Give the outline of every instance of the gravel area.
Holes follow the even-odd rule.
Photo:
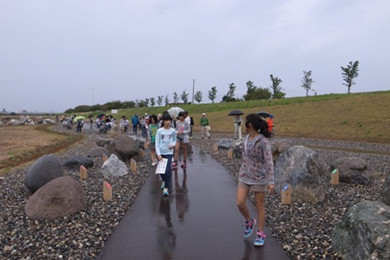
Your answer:
[[[85,181],[80,181],[85,190],[87,202],[87,209],[72,216],[49,221],[28,219],[24,211],[25,204],[29,195],[24,188],[24,177],[27,167],[17,168],[0,181],[0,199],[2,209],[0,213],[0,259],[91,259],[95,258],[125,213],[136,198],[137,194],[151,171],[149,154],[146,159],[139,163],[137,173],[131,173],[125,177],[115,178],[105,178],[99,173],[102,163],[101,159],[96,159],[94,167],[88,170],[89,178]],[[357,156],[367,160],[370,169],[373,173],[372,185],[366,186],[351,184],[342,184],[332,188],[325,201],[316,205],[299,202],[295,202],[291,205],[281,205],[279,195],[267,195],[267,224],[272,231],[272,235],[278,239],[289,256],[293,259],[316,259],[321,258],[332,259],[338,256],[332,252],[331,241],[331,236],[335,222],[339,221],[349,207],[363,200],[378,200],[385,174],[389,174],[389,155],[354,153],[343,151],[337,151],[316,149],[327,163],[341,156]],[[217,152],[213,151],[213,146],[219,139],[232,137],[225,134],[214,134],[211,140],[201,140],[196,132],[191,142],[212,156],[222,164],[230,173],[235,180],[240,164],[240,159],[227,159],[227,151],[221,150]],[[386,152],[390,152],[390,145],[384,144],[361,143],[297,138],[285,138],[293,144],[313,146],[343,147],[353,149]],[[98,135],[93,131],[85,129],[85,133],[90,133],[86,141],[60,154],[60,160],[77,155],[85,155],[91,149],[96,146],[95,141]],[[108,180],[113,186],[113,202],[104,202],[102,198],[102,186],[103,180]],[[65,169],[65,174],[79,180],[79,172]],[[60,126],[55,126],[54,130],[69,132]]]
[[[348,208],[357,203],[366,200],[379,200],[384,180],[386,174],[390,174],[389,155],[357,153],[334,150],[315,149],[328,164],[337,158],[345,156],[357,156],[367,161],[369,170],[372,174],[372,181],[370,185],[366,186],[354,184],[348,184],[342,183],[336,187],[332,187],[324,202],[314,205],[302,202],[294,202],[290,205],[282,205],[280,196],[275,194],[266,196],[267,210],[267,226],[272,230],[272,234],[281,244],[288,255],[293,259],[336,259],[339,257],[332,251],[331,240],[331,236],[334,228],[334,224],[338,222],[346,212]],[[224,166],[237,182],[237,173],[242,160],[236,158],[228,159],[226,150],[213,151],[213,146],[219,140],[225,138],[231,138],[231,135],[223,134],[213,134],[211,140],[203,140],[196,136],[192,139],[192,143],[210,154]],[[385,152],[390,151],[390,145],[386,144],[359,143],[329,140],[322,140],[298,138],[282,138],[295,145],[320,146],[339,148],[348,148],[352,149]]]
[[[53,220],[31,220],[25,215],[24,208],[29,195],[24,187],[24,177],[27,167],[17,169],[7,175],[4,179],[0,179],[0,199],[2,208],[0,214],[0,259],[91,259],[95,258],[128,209],[136,198],[137,194],[151,171],[147,158],[138,164],[138,172],[121,177],[113,178],[105,178],[99,173],[103,161],[99,158],[94,161],[94,167],[88,170],[88,180],[80,181],[86,193],[87,209],[72,216]],[[86,141],[60,154],[60,159],[81,155],[85,156],[90,149],[96,146],[95,141],[97,134],[91,134]],[[102,197],[102,184],[105,179],[113,186],[113,201],[105,202]],[[65,169],[65,174],[79,180],[79,172]],[[61,127],[55,125],[54,130],[70,132]]]

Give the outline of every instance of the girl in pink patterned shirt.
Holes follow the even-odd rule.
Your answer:
[[[248,135],[245,138],[243,143],[242,152],[243,159],[239,172],[239,182],[237,190],[237,205],[240,212],[245,217],[245,226],[244,237],[246,238],[250,236],[256,223],[256,219],[251,217],[248,209],[246,205],[246,200],[249,192],[254,192],[254,193],[258,216],[257,215],[258,230],[254,244],[256,246],[263,246],[265,241],[264,226],[265,228],[265,208],[264,197],[267,190],[271,194],[274,190],[274,168],[271,150],[269,143],[267,139],[271,136],[269,131],[267,123],[256,114],[249,114],[246,119],[245,127]]]

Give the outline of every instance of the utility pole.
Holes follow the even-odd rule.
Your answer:
[[[193,79],[193,86],[192,99],[192,104],[194,104],[194,98],[195,84],[195,79]]]

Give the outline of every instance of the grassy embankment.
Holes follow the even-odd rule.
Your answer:
[[[190,115],[194,117],[195,123],[195,130],[200,130],[199,121],[202,113],[205,112],[211,124],[212,132],[233,132],[233,127],[232,118],[227,115],[229,111],[236,109],[242,110],[245,114],[257,112],[264,110],[275,115],[275,136],[304,137],[358,141],[379,142],[390,143],[390,91],[382,91],[376,92],[349,94],[334,94],[304,97],[289,98],[277,100],[263,100],[208,104],[179,105],[184,109],[189,111]],[[146,112],[150,114],[154,113],[157,114],[168,108],[166,107],[124,109],[119,111],[118,118],[124,114],[130,118],[134,113],[141,115]]]
[[[50,127],[46,125],[44,126],[12,126],[0,127],[0,135],[3,137],[0,142],[0,176],[5,175],[11,169],[14,167],[19,166],[36,159],[46,154],[55,153],[65,149],[80,141],[84,138],[82,135],[74,135],[76,134],[69,135],[53,131],[48,128]]]

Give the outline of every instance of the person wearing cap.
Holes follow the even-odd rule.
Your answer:
[[[209,123],[208,118],[207,118],[205,113],[203,113],[201,119],[200,118],[201,132],[201,139],[203,139],[205,134],[210,140],[210,135],[209,130],[210,132],[210,127]]]

